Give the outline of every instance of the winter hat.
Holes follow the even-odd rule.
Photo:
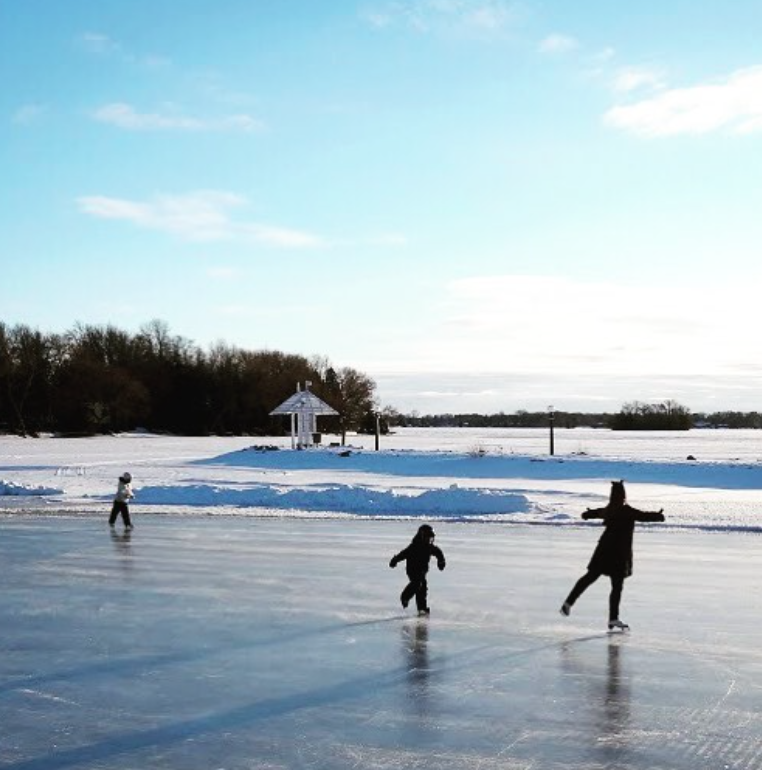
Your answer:
[[[120,478],[120,480],[126,483],[127,483],[131,482],[132,478],[130,473],[128,472],[124,472]]]
[[[612,485],[611,490],[609,504],[624,504],[626,498],[626,494],[623,480],[618,481],[611,481]]]
[[[433,528],[429,524],[424,524],[419,527],[418,534],[421,537],[434,537],[435,535]]]

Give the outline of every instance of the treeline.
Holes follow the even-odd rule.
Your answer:
[[[668,400],[662,403],[650,404],[636,401],[624,404],[619,413],[615,414],[610,422],[610,427],[614,430],[687,430],[694,426],[690,410],[674,401]]]
[[[694,427],[726,428],[732,428],[736,429],[745,428],[762,429],[762,414],[755,411],[749,412],[726,411],[711,413],[699,413],[692,415]]]
[[[124,431],[140,427],[153,431],[192,435],[223,434],[274,435],[291,429],[287,417],[270,417],[268,413],[295,392],[297,383],[312,382],[311,390],[340,413],[339,417],[320,417],[319,429],[331,432],[375,429],[375,383],[368,376],[351,368],[333,368],[327,358],[316,356],[311,358],[275,351],[250,351],[220,343],[204,351],[188,339],[171,334],[166,323],[152,320],[135,335],[111,326],[78,325],[65,333],[43,333],[24,325],[8,326],[0,321],[0,431],[29,435],[45,432],[84,434]]]
[[[405,427],[443,427],[510,428],[519,427],[523,428],[548,427],[550,415],[548,411],[534,412],[519,410],[514,413],[499,412],[494,414],[460,413],[456,414],[449,413],[433,415],[420,415],[416,412],[406,415],[396,415],[395,424]],[[556,411],[554,415],[554,423],[560,427],[609,427],[610,414],[604,414]]]
[[[692,412],[685,407],[670,401],[659,404],[645,404],[636,401],[625,404],[618,413],[589,413],[557,411],[553,413],[554,426],[562,428],[586,427],[607,428],[617,430],[687,430],[693,428],[743,428],[762,429],[762,415],[758,412],[721,411],[712,413]],[[531,412],[519,410],[511,415],[503,412],[492,414],[461,413],[457,414],[421,415],[417,413],[396,416],[395,423],[402,426],[417,427],[489,427],[502,428],[525,427],[533,428],[548,427],[550,422],[549,411]]]

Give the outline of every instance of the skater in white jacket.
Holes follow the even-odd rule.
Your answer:
[[[132,478],[130,472],[125,472],[119,477],[117,489],[113,503],[109,521],[109,525],[113,527],[119,514],[121,514],[126,529],[133,529],[129,512],[129,500],[134,497],[131,485]]]

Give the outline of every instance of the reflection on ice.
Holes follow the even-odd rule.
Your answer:
[[[429,676],[428,641],[429,627],[427,618],[419,618],[401,626],[403,648],[406,654],[407,680],[408,685],[407,700],[410,711],[420,718],[426,718],[429,713],[429,701],[430,697],[428,684]]]
[[[575,721],[584,735],[591,760],[611,768],[626,764],[630,737],[630,675],[625,665],[627,640],[622,634],[609,633],[605,648],[597,644],[594,651],[580,649],[579,640],[573,640],[560,645],[562,672],[573,688],[569,694],[570,701],[575,704]]]

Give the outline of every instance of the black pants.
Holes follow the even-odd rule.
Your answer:
[[[119,514],[121,514],[125,526],[129,527],[132,526],[129,511],[128,503],[114,500],[110,516],[109,523],[111,525],[115,524],[116,521]]]
[[[610,575],[611,583],[611,590],[609,598],[609,620],[611,621],[619,619],[619,610],[624,580],[624,575]],[[569,606],[573,606],[576,601],[588,587],[594,583],[602,574],[599,572],[589,571],[579,579],[568,596],[566,602]]]
[[[412,573],[408,572],[408,579],[410,581],[403,591],[400,597],[403,605],[407,606],[411,598],[415,596],[416,602],[416,606],[419,611],[427,609],[427,599],[428,589],[426,577],[426,573]]]

